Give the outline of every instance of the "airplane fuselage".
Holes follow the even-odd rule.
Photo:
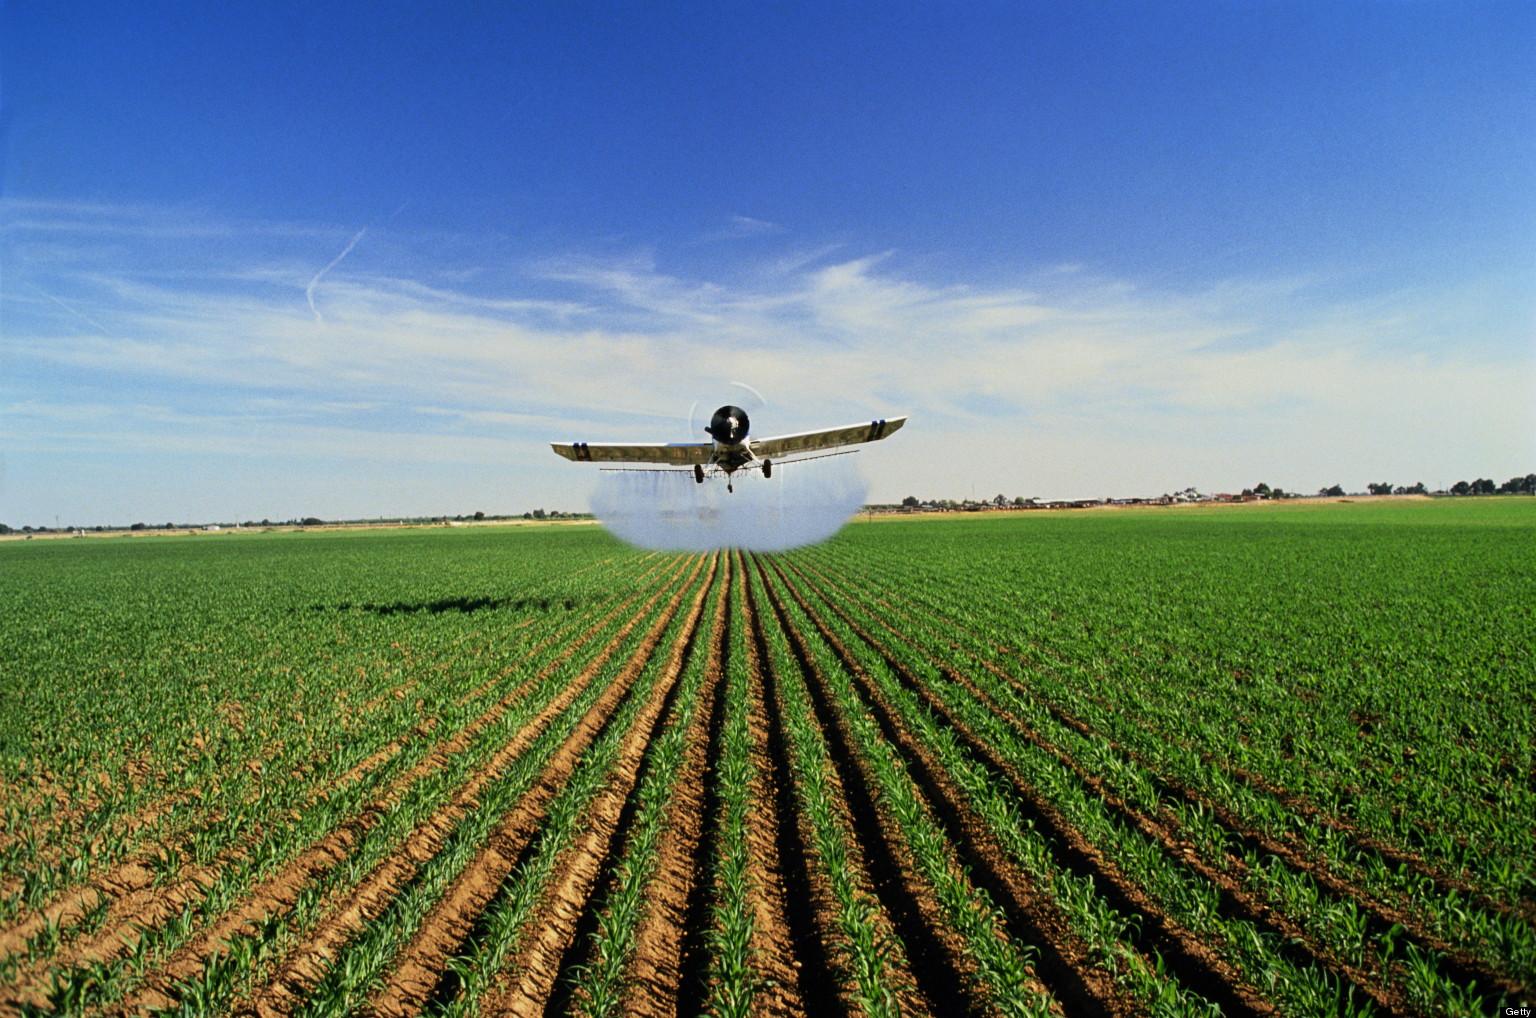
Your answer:
[[[747,439],[750,427],[750,420],[745,410],[734,405],[725,405],[716,410],[706,431],[714,440],[712,462],[728,474],[732,473],[756,458]]]

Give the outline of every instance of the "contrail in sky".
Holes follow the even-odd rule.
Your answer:
[[[348,255],[367,232],[367,226],[358,231],[340,253],[314,276],[308,284],[305,291],[308,305],[317,322],[324,322],[323,317],[316,306],[314,296],[317,287],[322,278],[337,265]]]
[[[34,290],[72,315],[91,325],[104,334],[111,337],[110,331],[100,322],[50,293],[34,286]]]

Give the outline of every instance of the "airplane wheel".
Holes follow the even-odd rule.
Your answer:
[[[700,484],[704,483],[704,473],[701,465],[695,464],[694,469],[694,475],[696,483]]]
[[[763,476],[766,479],[771,477],[772,469],[772,465],[771,460],[763,460],[762,470]]]

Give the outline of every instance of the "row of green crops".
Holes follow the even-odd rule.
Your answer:
[[[441,535],[425,541],[390,535],[395,590],[358,584],[336,571],[357,547],[355,538],[317,542],[237,537],[225,541],[89,542],[28,546],[7,563],[4,594],[35,615],[7,632],[5,745],[27,748],[0,759],[6,790],[1,971],[6,986],[49,985],[56,1000],[100,1003],[118,998],[317,838],[352,825],[354,855],[316,887],[389,850],[414,817],[428,814],[544,700],[569,683],[578,661],[551,675],[506,716],[504,695],[569,652],[573,641],[602,636],[628,621],[614,610],[680,563],[626,554],[616,568],[597,571],[619,550],[608,544],[572,561],[557,538],[528,562],[517,562],[518,575],[500,575],[483,560],[487,545],[464,547],[471,594],[422,599],[408,577],[446,549]],[[66,601],[71,579],[87,576],[83,562],[95,562],[94,584],[74,587],[75,610],[52,617],[55,631],[89,617],[85,631],[38,648],[25,640],[41,610]],[[131,586],[177,625],[150,623],[152,651],[122,655],[140,615],[111,601]],[[132,676],[114,690],[111,722],[66,693],[77,675],[85,686],[106,672]],[[491,721],[450,760],[428,756],[468,725]],[[224,582],[230,601],[205,611],[206,583]],[[426,759],[427,777],[377,800]],[[242,639],[241,652],[215,662],[207,648],[233,644]],[[180,582],[193,567],[204,570],[203,587]],[[116,620],[111,639],[95,638],[103,619]]]
[[[1030,514],[858,523],[827,544],[781,555],[672,556],[625,549],[595,527],[491,528],[41,541],[0,543],[0,1011],[28,1013],[491,1013],[532,992],[548,1012],[614,1015],[673,994],[677,1008],[726,1017],[775,1011],[883,1015],[956,1009],[973,1014],[1481,1014],[1528,1003],[1536,980],[1536,790],[1531,745],[1536,736],[1536,500],[1430,502]]]
[[[1269,986],[1297,960],[1289,943],[1298,937],[1323,970],[1300,979],[1293,1009],[1344,1007],[1349,982],[1414,1011],[1468,1013],[1523,998],[1536,976],[1531,857],[1514,833],[1533,821],[1530,740],[1536,672],[1521,660],[1536,636],[1530,505],[1513,500],[1479,507],[1416,506],[1417,514],[1337,506],[1331,516],[1287,510],[1056,515],[933,526],[899,523],[851,530],[838,542],[791,556],[824,591],[833,627],[845,612],[896,648],[949,720],[963,720],[988,746],[1029,759],[1032,789],[1078,788],[1079,805],[1051,799],[1105,855],[1187,870],[1192,906],[1206,875],[1232,886],[1210,901],[1225,924],[1248,914],[1259,926],[1231,943],[1271,943],[1274,965],[1255,954],[1252,975]],[[1081,805],[1107,795],[1114,804],[1103,828]],[[1165,879],[1149,867],[1136,880],[1147,891]]]

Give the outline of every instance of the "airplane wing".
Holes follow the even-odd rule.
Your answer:
[[[811,452],[880,440],[895,432],[904,424],[907,418],[903,417],[876,420],[869,423],[753,440],[751,444],[754,454],[761,458],[772,459],[787,455]]]
[[[551,443],[553,450],[564,458],[581,462],[607,462],[652,463],[679,465],[709,464],[714,443],[684,443],[662,444],[624,443],[595,444],[577,442],[573,443]]]

